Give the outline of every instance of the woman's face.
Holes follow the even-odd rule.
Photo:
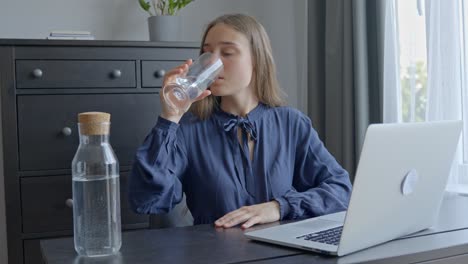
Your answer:
[[[252,57],[249,42],[245,35],[224,24],[218,24],[211,28],[206,36],[203,48],[203,52],[211,52],[220,57],[224,67],[216,80],[210,87],[212,94],[216,96],[223,96],[236,95],[247,91],[250,87],[253,71]]]

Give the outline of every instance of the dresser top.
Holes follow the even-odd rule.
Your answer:
[[[169,47],[192,48],[196,48],[200,46],[200,43],[196,42],[162,42],[140,41],[126,41],[104,40],[58,40],[36,39],[4,39],[0,38],[0,46],[77,46],[100,47],[165,47]]]

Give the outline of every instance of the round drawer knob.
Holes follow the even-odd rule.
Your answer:
[[[72,208],[73,208],[73,199],[69,198],[70,199],[66,199],[65,203],[67,207]]]
[[[117,70],[113,70],[111,74],[112,78],[120,78],[122,76],[122,72],[120,70],[116,69]]]
[[[62,130],[63,135],[68,136],[70,136],[72,133],[72,131],[70,127],[64,127]]]
[[[32,75],[36,78],[41,78],[43,75],[43,73],[41,69],[34,69],[32,73]]]
[[[165,73],[165,70],[161,69],[162,70],[157,70],[154,74],[154,75],[156,78],[160,78],[164,77]]]

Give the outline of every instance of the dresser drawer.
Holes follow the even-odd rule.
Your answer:
[[[157,87],[161,87],[164,76],[166,72],[182,64],[185,61],[141,61],[142,83],[141,87],[152,88]]]
[[[137,147],[141,145],[145,137],[155,124],[160,111],[159,94],[152,94],[93,94],[71,95],[22,95],[17,97],[17,102],[19,150],[19,167],[21,171],[63,169],[70,169],[71,163],[79,143],[79,137],[77,127],[77,114],[81,112],[94,111],[107,112],[111,114],[111,126],[110,141],[121,166],[131,166]]]
[[[16,60],[16,79],[18,89],[27,88],[121,88],[136,87],[136,72],[135,61],[92,61],[70,60]]]
[[[23,221],[22,226],[23,233],[34,233],[56,231],[73,230],[73,208],[66,204],[67,199],[72,199],[72,176],[68,175],[58,176],[34,177],[21,179],[21,200]],[[136,214],[132,212],[128,203],[127,195],[127,173],[122,173],[120,179],[121,213],[121,220],[124,228],[137,224],[147,224],[149,227],[149,216]]]

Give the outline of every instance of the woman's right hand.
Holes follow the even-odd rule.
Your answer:
[[[162,109],[161,117],[176,123],[178,123],[185,112],[177,109],[172,108],[165,100],[162,90],[160,93],[160,98]],[[187,73],[189,66],[194,62],[190,59],[185,62],[185,63],[178,66],[174,68],[167,72],[164,76],[163,83],[163,87],[170,83],[174,83],[176,80],[176,78]],[[203,99],[211,94],[211,91],[205,89],[194,101],[202,100]]]

